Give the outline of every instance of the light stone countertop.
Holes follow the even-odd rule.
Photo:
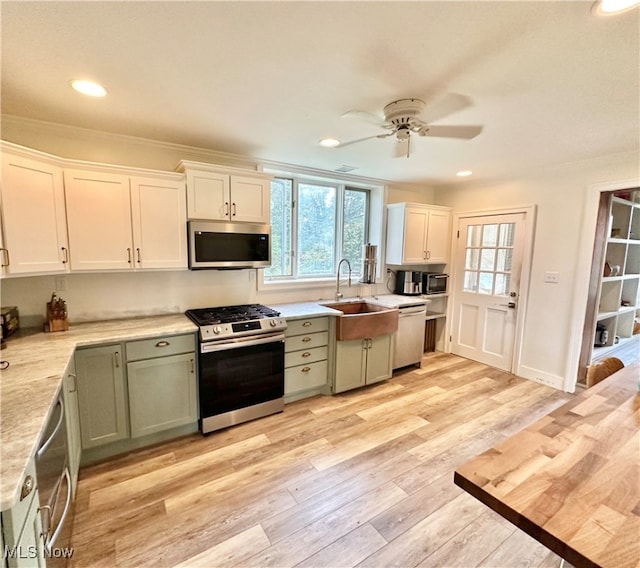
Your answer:
[[[284,319],[293,319],[291,320],[309,317],[328,316],[337,316],[342,313],[337,310],[326,307],[320,303],[314,302],[301,302],[297,303],[283,304],[273,305],[269,304],[269,307],[279,312]],[[329,300],[325,303],[331,303]]]
[[[76,347],[104,344],[168,335],[173,335],[197,332],[197,327],[183,313],[86,323],[72,324],[66,332],[43,333],[32,330],[20,330],[17,337],[8,337],[6,348],[1,351],[0,358],[10,363],[10,367],[0,373],[0,511],[10,509],[17,503],[27,465],[35,454],[39,442],[60,390],[64,373]]]

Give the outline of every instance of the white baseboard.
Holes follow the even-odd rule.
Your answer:
[[[543,384],[561,390],[565,390],[564,383],[564,377],[551,374],[521,364],[516,371],[517,376]]]

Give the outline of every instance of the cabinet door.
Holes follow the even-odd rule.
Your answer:
[[[230,179],[231,187],[231,220],[236,221],[260,223],[264,223],[268,224],[270,221],[270,180],[253,177],[245,177],[232,175]]]
[[[366,384],[372,384],[390,378],[392,374],[393,350],[393,335],[386,335],[369,339],[369,347],[366,351],[367,355],[365,380]]]
[[[78,401],[78,384],[75,367],[75,361],[72,359],[63,376],[63,396],[65,407],[68,449],[68,462],[71,479],[71,487],[72,495],[75,496],[82,448],[82,444],[80,434],[80,423]]]
[[[365,385],[366,351],[366,340],[356,339],[357,340],[336,341],[335,374],[335,381],[334,392],[341,392],[359,387]]]
[[[7,561],[7,568],[38,568],[47,566],[44,556],[44,544],[42,536],[42,528],[39,510],[39,501],[37,493],[31,502],[27,515],[24,528],[16,545],[6,543],[6,548],[3,548],[4,557]]]
[[[63,179],[62,168],[42,162],[14,156],[4,151],[2,158],[1,184],[3,240],[4,256],[2,263],[6,274],[20,274],[44,272],[64,272],[68,270],[68,251]]]
[[[426,252],[426,245],[428,221],[428,211],[421,209],[415,209],[407,207],[405,213],[403,264],[420,264],[425,262]]]
[[[85,449],[102,445],[123,439],[128,438],[128,418],[124,368],[122,364],[122,350],[120,345],[106,346],[76,350],[75,360],[78,389],[82,448]]]
[[[429,212],[428,226],[426,240],[427,262],[445,264],[449,262],[451,212],[445,211],[433,210]]]
[[[133,267],[133,251],[131,227],[131,214],[129,178],[125,176],[84,171],[64,170],[66,204],[71,256],[71,267],[73,271],[84,270],[129,269]]]
[[[211,172],[187,171],[187,215],[189,219],[218,220],[229,220],[231,208],[229,193],[229,175]]]
[[[135,269],[187,268],[186,213],[186,192],[184,182],[158,179],[131,178],[131,201],[133,238],[135,251]]]
[[[196,395],[195,353],[178,355],[127,363],[129,401],[131,422],[131,433],[133,438],[196,422],[198,418]]]

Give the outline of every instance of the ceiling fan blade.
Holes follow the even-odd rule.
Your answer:
[[[425,136],[430,137],[455,138],[458,139],[473,139],[481,133],[483,128],[482,126],[460,125],[429,125]]]
[[[372,135],[374,136],[370,136],[345,142],[339,144],[339,145],[335,146],[335,148],[340,148],[354,144],[371,139],[382,137],[384,137],[384,135]]]
[[[424,122],[429,123],[434,122],[449,115],[459,111],[472,105],[472,101],[469,97],[455,93],[447,93],[431,102],[427,101],[426,109],[422,112],[420,117]]]
[[[376,126],[382,126],[386,124],[383,118],[370,112],[358,110],[351,110],[346,112],[342,116],[342,118],[352,118],[360,120]]]

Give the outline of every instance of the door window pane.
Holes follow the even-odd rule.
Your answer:
[[[510,272],[512,267],[512,261],[513,249],[497,249],[497,255],[496,270],[502,272]]]
[[[468,248],[466,252],[465,268],[471,270],[478,270],[479,266],[479,249],[472,249]]]
[[[515,228],[515,223],[506,223],[504,224],[500,224],[499,240],[498,245],[503,247],[508,246],[514,246]]]
[[[477,272],[469,271],[465,271],[464,275],[463,290],[466,292],[476,292],[477,288]]]
[[[483,270],[494,270],[495,262],[495,249],[481,249],[481,255],[480,268]]]
[[[478,292],[482,294],[492,294],[493,288],[493,284],[494,274],[490,272],[480,272],[479,277],[479,281]]]
[[[501,274],[499,273],[495,275],[495,286],[494,295],[508,296],[510,287],[511,274]]]
[[[482,225],[469,225],[467,231],[467,247],[480,247],[480,238],[482,230]]]
[[[483,247],[495,247],[497,243],[498,229],[498,225],[496,224],[483,225],[482,244]]]

